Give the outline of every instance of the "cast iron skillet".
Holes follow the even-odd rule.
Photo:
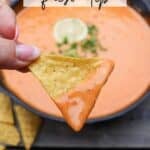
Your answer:
[[[34,109],[33,109],[29,106],[21,101],[15,96],[7,89],[5,87],[1,82],[0,84],[0,91],[1,91],[5,93],[11,97],[14,101],[14,102],[19,104],[21,105],[30,111],[37,114],[38,115],[45,118],[50,119],[56,120],[59,121],[65,121],[61,118],[60,118],[44,114]],[[142,98],[138,101],[129,107],[127,109],[112,115],[110,115],[110,116],[98,119],[97,118],[95,119],[90,119],[86,122],[88,123],[92,123],[105,121],[119,117],[132,110],[137,106],[143,102],[145,100],[149,99],[150,97],[150,92],[146,92],[148,93]],[[134,8],[143,15],[150,16],[150,0],[129,0],[128,3],[130,6]],[[13,7],[18,3],[16,3],[18,0],[16,2],[12,4],[12,8]]]

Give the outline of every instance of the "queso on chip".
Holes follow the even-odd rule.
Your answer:
[[[113,68],[113,64],[112,61],[98,58],[78,58],[68,57],[46,54],[42,54],[40,58],[30,65],[29,68],[33,73],[40,81],[43,86],[49,95],[54,101],[57,106],[63,115],[68,124],[76,131],[81,130],[89,114],[94,106],[97,97],[102,87],[106,81]]]

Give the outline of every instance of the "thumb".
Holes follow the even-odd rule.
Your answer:
[[[0,39],[0,68],[3,69],[18,69],[22,68],[26,66],[38,57],[39,57],[40,53],[40,51],[36,48],[28,45],[22,44],[18,44],[14,41],[13,40],[9,40],[1,38]]]

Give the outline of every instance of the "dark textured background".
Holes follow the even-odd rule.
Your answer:
[[[141,104],[133,110],[123,116],[109,121],[96,123],[94,124],[86,125],[84,129],[79,133],[74,133],[66,124],[51,120],[47,120],[45,119],[39,135],[34,145],[33,144],[33,149],[40,149],[54,147],[82,147],[86,148],[89,147],[94,148],[123,147],[134,147],[139,148],[141,147],[150,148],[150,96],[146,96]],[[130,5],[131,5],[138,11],[144,15],[149,16],[150,14],[150,0],[130,0]],[[20,147],[17,148],[9,147],[10,150],[22,149],[21,145]],[[0,91],[3,91],[2,87],[1,89],[0,87]],[[146,19],[150,20],[149,18]]]

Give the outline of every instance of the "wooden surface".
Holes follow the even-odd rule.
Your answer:
[[[86,125],[84,129],[79,133],[74,133],[65,123],[61,123],[56,121],[49,120],[45,120],[45,121],[42,128],[38,138],[37,139],[34,145],[34,147],[41,147],[39,148],[48,147],[146,147],[150,148],[150,94],[149,92],[149,96],[147,96],[143,102],[135,109],[120,118],[101,123],[97,123],[89,125]],[[17,12],[22,6],[22,4],[21,4],[15,8]],[[146,16],[146,20],[150,23],[150,18]]]

